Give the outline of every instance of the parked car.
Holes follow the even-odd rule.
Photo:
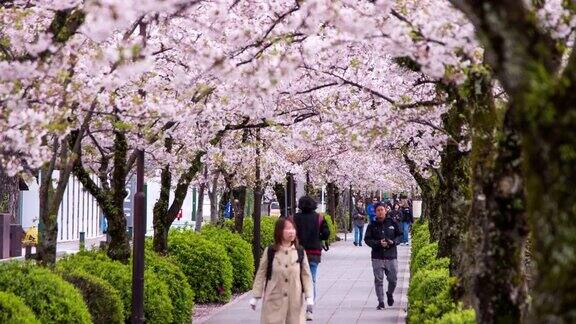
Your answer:
[[[278,202],[271,202],[270,205],[270,209],[269,214],[270,216],[279,217],[281,214],[280,206]]]

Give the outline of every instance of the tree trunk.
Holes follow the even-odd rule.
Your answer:
[[[154,230],[153,245],[154,251],[162,255],[166,255],[168,251],[168,237],[169,227],[166,223],[166,215],[168,211],[171,182],[172,177],[169,166],[166,166],[161,173],[161,182],[160,195],[153,208],[153,226]]]
[[[441,166],[439,170],[439,174],[442,184],[435,198],[439,203],[440,210],[437,216],[438,232],[438,257],[450,257],[450,270],[453,275],[459,274],[462,253],[458,250],[463,244],[466,231],[468,227],[468,212],[471,200],[470,181],[469,154],[460,150],[457,144],[469,141],[469,135],[462,132],[463,127],[468,125],[469,108],[466,101],[459,97],[458,93],[449,88],[448,93],[456,99],[449,110],[442,117],[444,126],[450,138],[441,154]]]
[[[337,211],[338,203],[338,190],[337,186],[333,183],[328,183],[327,188],[327,208],[326,210],[327,214],[331,216],[333,220],[335,219]]]
[[[408,167],[409,171],[417,183],[421,190],[422,194],[422,212],[421,221],[430,221],[433,217],[433,210],[437,209],[438,202],[436,201],[435,196],[438,186],[438,181],[436,175],[432,174],[429,178],[424,178],[418,170],[415,162],[409,158],[407,154],[405,153],[403,154],[405,162]],[[431,234],[432,236],[432,230],[430,230]]]
[[[529,231],[526,222],[524,207],[525,205],[523,177],[520,169],[521,153],[519,136],[505,125],[493,167],[489,169],[484,165],[475,165],[476,180],[474,186],[476,198],[472,210],[474,216],[470,232],[478,231],[481,233],[471,235],[471,239],[476,238],[477,253],[473,253],[475,260],[472,277],[478,321],[482,323],[521,323],[526,307],[526,288],[523,271],[522,257],[526,238]]]
[[[39,205],[40,216],[38,232],[37,258],[40,264],[50,266],[55,264],[56,259],[58,228],[57,221],[57,217],[60,206],[71,175],[80,161],[81,164],[81,145],[83,137],[91,120],[96,105],[94,102],[86,115],[80,129],[74,131],[69,135],[60,141],[56,136],[53,140],[51,161],[40,168],[41,176],[41,182],[39,196],[40,200]],[[60,159],[59,167],[60,173],[56,188],[53,187],[52,180],[53,171],[55,170],[58,158]],[[48,144],[45,137],[43,139],[44,144]]]
[[[155,233],[154,236],[154,248],[156,252],[163,254],[167,253],[168,244],[167,240],[169,229],[176,218],[181,208],[188,191],[189,185],[192,180],[202,168],[201,158],[206,152],[198,152],[190,166],[185,173],[180,176],[178,183],[174,191],[174,198],[171,204],[169,204],[169,195],[171,187],[171,178],[169,166],[164,169],[161,176],[161,194],[158,200],[155,204],[153,214],[153,219]]]
[[[526,284],[523,272],[523,258],[525,242],[528,231],[524,209],[525,203],[523,177],[521,170],[521,162],[520,138],[512,131],[510,113],[510,109],[501,127],[492,94],[492,83],[489,75],[476,73],[469,77],[468,86],[470,95],[468,104],[471,112],[470,127],[472,138],[471,171],[472,204],[470,211],[471,216],[467,236],[466,248],[462,253],[463,257],[462,264],[467,264],[462,275],[467,294],[473,294],[472,302],[477,312],[477,320],[481,323],[522,323],[526,313]],[[501,133],[499,143],[495,143],[497,131]]]
[[[210,220],[212,224],[216,224],[218,221],[218,183],[219,173],[215,173],[217,174],[214,176],[211,188],[209,188],[210,210]]]
[[[49,266],[54,265],[56,261],[57,241],[57,226],[56,221],[57,215],[51,214],[50,205],[51,200],[54,195],[54,189],[52,183],[52,174],[53,168],[47,164],[41,168],[40,174],[39,203],[40,210],[39,228],[38,232],[37,259],[41,265]],[[53,162],[55,162],[56,158],[54,155]]]
[[[279,204],[280,208],[281,217],[286,217],[286,195],[285,190],[283,185],[279,183],[275,183],[273,187],[274,193],[275,191],[276,198]]]
[[[203,203],[204,193],[206,185],[205,183],[201,183],[199,187],[198,194],[198,205],[197,209],[196,218],[195,231],[200,231],[202,226],[203,220]]]
[[[527,191],[527,202],[530,224],[533,231],[534,256],[536,263],[535,289],[531,292],[535,317],[534,322],[547,323],[576,323],[576,191],[574,187],[576,179],[576,87],[573,82],[559,82],[559,87],[550,90],[548,84],[525,94],[527,98],[518,105],[522,110],[517,112],[515,117],[522,132],[522,143]],[[573,69],[576,69],[576,62],[573,62]]]
[[[247,188],[244,186],[240,186],[242,187],[236,188],[232,191],[233,199],[233,211],[234,215],[235,229],[237,233],[242,233],[243,227],[244,216],[244,212],[246,200],[246,196]]]
[[[111,259],[123,262],[127,262],[130,257],[130,245],[126,233],[126,220],[123,206],[125,198],[127,194],[126,186],[127,170],[126,171],[128,149],[126,137],[123,131],[114,131],[113,164],[113,168],[110,181],[110,188],[108,185],[108,179],[109,174],[107,171],[108,159],[104,155],[101,159],[101,164],[100,175],[101,183],[99,187],[91,178],[89,173],[82,165],[81,157],[77,159],[74,168],[74,173],[85,189],[95,198],[102,209],[108,223],[108,234],[111,238],[108,248],[107,254]]]
[[[6,213],[11,215],[11,223],[17,223],[18,207],[18,202],[20,190],[19,185],[20,180],[18,176],[13,176],[11,177],[6,174],[4,169],[0,167],[0,213]]]
[[[305,194],[308,196],[313,196],[314,194],[314,189],[312,183],[311,184],[310,174],[308,171],[306,174],[305,192]]]

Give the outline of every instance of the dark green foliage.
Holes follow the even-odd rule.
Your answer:
[[[71,271],[79,269],[105,280],[117,290],[123,300],[125,320],[129,320],[131,312],[131,305],[132,291],[131,266],[109,259],[104,253],[88,252],[82,252],[59,261],[57,264],[57,268],[63,271]],[[147,323],[169,323],[173,320],[172,315],[173,307],[170,300],[167,286],[155,273],[150,270],[145,270],[145,289],[144,294],[145,312],[145,316]]]
[[[7,263],[0,263],[0,291],[10,292],[20,297],[33,312],[38,320],[43,323],[91,323],[91,318],[87,307],[79,291],[71,284],[49,270],[44,268],[39,267],[27,262],[9,262]]]
[[[0,323],[7,324],[38,324],[40,323],[35,317],[31,309],[26,305],[22,299],[12,293],[0,291]]]
[[[201,236],[201,235],[190,230],[171,230],[169,234],[168,247],[169,255],[179,264],[195,294],[195,301],[200,303],[211,302],[228,302],[231,297],[231,290],[233,278],[233,271],[231,262],[225,249],[218,244],[210,241]]]
[[[212,226],[204,226],[201,231],[201,235],[207,239],[224,247],[227,252],[233,267],[233,292],[244,292],[250,290],[253,282],[254,268],[254,259],[251,248],[251,244],[245,242],[239,234],[233,233],[225,228],[219,228]]]
[[[173,319],[172,323],[190,323],[191,321],[194,305],[194,294],[189,284],[186,276],[178,264],[167,257],[163,257],[152,251],[150,243],[150,247],[147,246],[145,257],[145,266],[157,275],[161,280],[165,282],[168,287],[168,291],[173,307]]]
[[[120,324],[124,322],[124,316],[123,303],[117,290],[110,284],[104,280],[79,270],[71,272],[61,272],[60,275],[67,281],[74,285],[82,293],[85,302],[91,314],[93,323],[97,324],[118,323]]]

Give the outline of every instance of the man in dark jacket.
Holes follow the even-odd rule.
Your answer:
[[[309,264],[312,276],[314,289],[314,299],[316,296],[316,292],[317,272],[318,266],[321,261],[321,257],[323,246],[322,240],[327,240],[330,234],[330,231],[323,217],[316,212],[317,204],[314,199],[308,196],[304,196],[299,199],[298,204],[300,212],[295,215],[294,219],[296,226],[296,231],[299,243],[305,249]],[[307,311],[307,320],[312,320],[311,311]]]
[[[402,232],[397,222],[390,217],[386,217],[386,209],[384,204],[377,204],[375,209],[376,213],[376,221],[368,225],[365,236],[365,243],[372,248],[371,254],[373,271],[375,280],[375,289],[378,300],[378,304],[377,309],[384,309],[383,279],[385,273],[388,282],[387,297],[387,302],[390,307],[394,304],[393,293],[396,287],[398,266],[397,259],[397,246],[400,242],[402,237]]]
[[[405,202],[402,207],[401,209],[402,215],[401,220],[403,235],[402,240],[402,244],[405,245],[409,245],[409,235],[410,227],[413,222],[413,214],[411,208],[409,207],[407,202]]]

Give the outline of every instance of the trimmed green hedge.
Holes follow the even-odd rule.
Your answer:
[[[71,271],[79,269],[105,280],[115,288],[121,296],[124,307],[124,316],[126,320],[130,319],[132,300],[132,289],[131,266],[115,261],[108,259],[105,254],[98,252],[81,252],[63,259],[57,262],[57,269],[64,271]],[[173,319],[172,315],[173,307],[168,292],[168,287],[155,273],[150,270],[145,270],[145,277],[144,303],[146,323],[171,323]]]
[[[192,317],[194,306],[194,294],[189,284],[186,276],[180,267],[175,261],[157,254],[150,249],[145,250],[145,263],[146,269],[149,269],[165,282],[168,287],[168,293],[172,303],[173,309],[172,315],[173,319],[172,323],[190,323]]]
[[[200,303],[211,302],[228,302],[231,297],[231,290],[233,278],[233,270],[231,262],[225,249],[218,244],[210,241],[201,236],[201,235],[190,230],[171,230],[169,234],[168,249],[170,255],[179,264],[195,294],[195,301]]]
[[[415,223],[412,229],[412,236],[411,274],[408,295],[409,306],[408,311],[408,323],[470,323],[470,317],[473,324],[475,315],[473,310],[461,310],[452,299],[451,290],[457,279],[449,275],[449,258],[437,258],[438,246],[436,242],[430,242],[430,235],[427,223]]]
[[[0,291],[0,323],[7,324],[41,324],[35,317],[31,309],[27,306],[22,299],[12,293]]]
[[[93,323],[116,323],[120,324],[124,322],[124,316],[123,303],[117,290],[110,284],[102,279],[79,270],[71,272],[61,272],[60,276],[75,286],[82,294],[85,302],[89,309]]]
[[[59,276],[44,268],[38,267],[28,262],[7,262],[5,263],[0,263],[0,291],[10,292],[20,297],[33,312],[38,320],[43,323],[91,323],[91,316],[80,292],[71,284],[67,282]]]
[[[428,223],[419,222],[415,222],[412,226],[412,235],[411,249],[412,253],[416,253],[424,246],[430,243],[430,234],[428,228]]]
[[[439,320],[434,323],[437,324],[475,324],[476,320],[475,311],[471,309],[461,310],[460,309],[444,314]]]
[[[227,228],[220,228],[213,226],[204,226],[201,231],[201,235],[207,239],[223,246],[226,250],[230,259],[233,269],[233,292],[244,292],[250,290],[253,284],[254,266],[254,259],[250,244],[243,240],[241,236],[238,234],[230,232]]]
[[[438,244],[435,242],[423,246],[423,247],[413,253],[410,266],[411,276],[421,269],[435,269],[448,268],[450,262],[449,258],[437,258],[438,250]]]
[[[416,273],[411,280],[408,292],[409,308],[409,323],[423,323],[427,320],[435,319],[440,317],[444,314],[453,310],[455,306],[450,293],[452,286],[455,282],[455,279],[450,277],[448,269],[441,269],[429,270],[423,269]]]

